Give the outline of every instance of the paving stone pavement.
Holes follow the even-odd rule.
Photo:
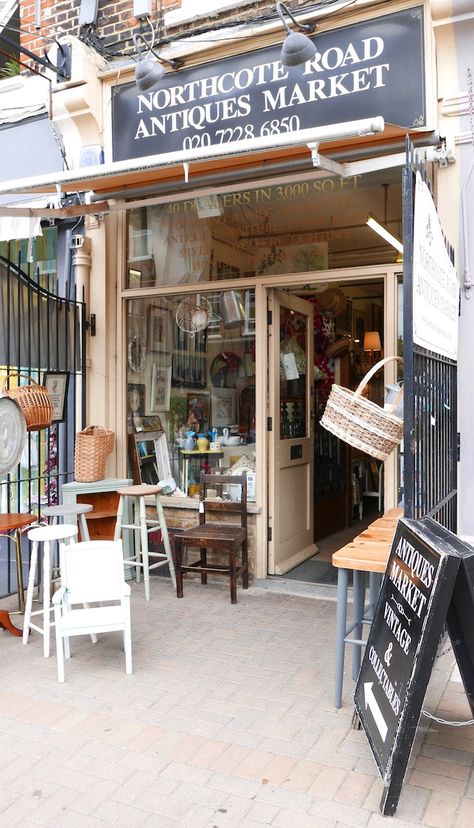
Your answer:
[[[350,663],[347,657],[343,707],[337,712],[333,704],[335,602],[256,589],[238,592],[238,605],[230,605],[227,584],[186,583],[184,599],[177,601],[169,580],[153,578],[151,603],[145,603],[142,585],[132,585],[133,676],[126,676],[120,634],[101,635],[96,646],[87,638],[74,639],[64,685],[57,684],[55,657],[43,659],[41,636],[33,633],[27,646],[7,633],[0,634],[0,745],[2,764],[0,779],[0,828],[54,826],[61,828],[104,828],[115,825],[130,828],[223,828],[272,825],[278,828],[344,828],[348,826],[391,827],[473,828],[474,816],[474,728],[454,728],[422,721],[395,818],[385,818],[378,812],[382,786],[363,731],[352,730]],[[436,661],[425,706],[447,718],[469,718],[469,710],[461,683],[453,675],[453,655],[449,652]],[[14,607],[13,599],[1,602],[3,608]]]

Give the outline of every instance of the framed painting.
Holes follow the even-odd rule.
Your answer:
[[[225,427],[236,423],[236,390],[225,388],[214,388],[212,392],[212,427]]]
[[[210,408],[210,395],[207,393],[188,393],[187,396],[188,417],[188,421],[191,415],[194,415],[195,420],[199,423],[199,431],[205,431],[209,428]]]
[[[171,349],[171,318],[169,309],[158,305],[150,305],[148,309],[147,340],[148,351],[163,352],[167,351]]]
[[[170,406],[171,376],[171,366],[164,366],[153,364],[152,368],[151,383],[151,390],[150,413],[156,413],[169,410]]]
[[[44,373],[43,385],[47,388],[53,404],[53,413],[52,422],[63,422],[65,418],[65,413],[69,379],[69,372],[62,372],[48,371]]]

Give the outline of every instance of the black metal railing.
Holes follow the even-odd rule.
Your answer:
[[[418,161],[412,143],[407,138],[407,155],[403,178],[403,241],[404,253],[403,280],[404,420],[404,463],[403,478],[405,515],[410,518],[429,516],[451,531],[456,531],[457,495],[457,362],[419,346],[413,342],[413,245],[415,177],[418,170],[429,187],[425,166]],[[454,252],[452,246],[446,244],[449,256],[454,264]]]
[[[72,478],[75,433],[83,427],[86,383],[85,366],[85,350],[86,316],[84,302],[77,299],[68,279],[68,298],[59,295],[55,267],[52,273],[41,273],[34,263],[23,262],[19,259],[17,264],[0,255],[0,375],[2,388],[31,381],[42,384],[45,371],[67,372],[69,376],[64,422],[55,422],[47,429],[29,432],[18,466],[4,474],[1,483],[1,497],[0,510],[4,512],[26,512],[35,514],[41,519],[43,506],[58,503],[61,484]],[[10,538],[0,536],[0,596],[11,594],[16,588],[15,557]]]

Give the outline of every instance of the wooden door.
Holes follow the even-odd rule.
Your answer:
[[[313,493],[314,448],[313,443],[313,305],[295,296],[275,290],[269,292],[269,458],[269,518],[268,551],[270,574],[283,574],[314,554],[316,550],[314,542],[313,519],[314,506]]]

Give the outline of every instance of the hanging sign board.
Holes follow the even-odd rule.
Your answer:
[[[384,783],[381,811],[390,816],[395,812],[422,708],[423,701],[445,622],[461,560],[460,556],[448,540],[454,536],[429,519],[417,521],[401,519],[397,528],[374,616],[354,696],[355,706]]]
[[[317,54],[303,65],[287,68],[280,63],[281,42],[274,46],[177,71],[169,71],[152,90],[140,92],[135,83],[116,85],[112,87],[112,145],[114,161],[220,145],[232,142],[244,142],[260,137],[283,134],[313,127],[381,116],[389,123],[409,128],[427,126],[424,56],[423,6],[419,6],[314,35]]]
[[[448,253],[438,215],[430,191],[417,170],[415,195],[413,255],[413,341],[417,344],[453,360],[457,360],[459,297],[459,282],[456,271]]]

